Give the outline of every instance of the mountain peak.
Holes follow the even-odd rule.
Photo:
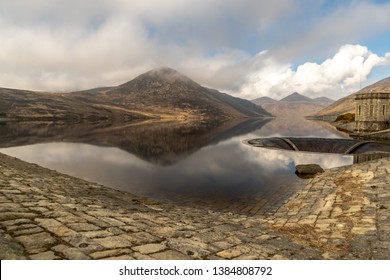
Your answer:
[[[143,74],[156,75],[162,76],[171,75],[181,75],[178,71],[169,67],[160,67],[153,69]]]
[[[201,86],[186,76],[171,68],[167,67],[160,67],[151,70],[142,74],[138,76],[132,80],[121,85],[119,87],[123,88],[134,87],[132,86],[141,87],[159,87],[164,84],[168,86],[179,85],[183,86],[184,85],[194,87]]]
[[[264,97],[261,97],[251,100],[251,102],[257,105],[271,104],[275,103],[279,102],[278,101],[267,96],[262,96]]]
[[[267,112],[248,101],[233,97],[215,90],[209,89],[202,86],[186,76],[171,68],[165,67],[161,67],[149,71],[138,76],[132,80],[117,87],[111,89],[106,93],[107,102],[120,101],[121,105],[126,104],[126,108],[135,111],[141,108],[143,111],[146,105],[152,113],[153,109],[158,114],[162,114],[166,115],[178,112],[183,116],[187,115],[191,118],[223,120],[246,117],[259,117],[270,116]]]
[[[174,69],[167,67],[160,67],[151,70],[137,77],[147,78],[157,79],[157,80],[166,82],[170,83],[179,82],[186,82],[195,83],[194,81]]]
[[[293,93],[280,100],[281,101],[295,102],[300,101],[298,102],[307,101],[311,101],[311,99],[296,92]]]

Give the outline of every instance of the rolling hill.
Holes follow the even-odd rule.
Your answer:
[[[8,119],[23,121],[59,121],[76,122],[81,121],[116,120],[127,120],[144,119],[143,115],[117,110],[114,108],[105,108],[91,102],[80,102],[70,95],[66,94],[30,91],[4,88],[0,88],[0,115]]]

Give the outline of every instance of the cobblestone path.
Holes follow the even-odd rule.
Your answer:
[[[209,209],[163,203],[121,192],[65,175],[0,154],[0,259],[7,259],[224,259],[390,259],[390,185],[390,159],[382,159],[367,163],[329,170],[312,180],[271,215],[257,215],[251,216],[224,211],[214,211]]]

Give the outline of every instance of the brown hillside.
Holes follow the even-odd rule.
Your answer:
[[[271,116],[263,109],[246,100],[233,97],[215,90],[209,89],[201,86],[187,77],[170,68],[159,68],[143,74],[128,82],[116,87],[99,88],[76,92],[60,94],[56,93],[43,93],[30,91],[9,89],[0,89],[0,113],[2,117],[27,120],[67,120],[71,121],[92,120],[107,120],[124,121],[149,118],[163,120],[219,122],[234,119]]]
[[[348,113],[354,113],[355,108],[355,104],[354,97],[359,93],[363,93],[374,92],[372,93],[381,92],[390,92],[390,77],[388,77],[364,88],[355,93],[340,99],[327,107],[312,115],[314,117],[318,118],[322,118],[330,120],[334,120],[340,115]]]
[[[172,69],[164,67],[147,72],[124,84],[95,94],[89,95],[91,101],[118,106],[125,107],[136,112],[153,115],[167,115],[180,118],[213,119],[223,120],[250,117],[257,117],[270,116],[267,112],[262,109],[255,106],[250,102],[242,99],[233,97],[215,90],[206,88],[201,86],[192,80]]]
[[[106,119],[115,119],[119,117],[127,120],[140,118],[143,116],[138,116],[134,114],[129,114],[115,110],[101,107],[78,101],[68,97],[67,95],[51,93],[46,93],[14,89],[0,88],[0,112],[3,117],[20,120],[48,120],[52,121],[59,120],[75,121],[86,120],[92,121]]]

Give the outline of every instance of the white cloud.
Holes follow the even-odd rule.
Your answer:
[[[247,83],[241,88],[241,94],[246,97],[253,98],[264,95],[279,98],[295,91],[308,95],[316,97],[324,95],[337,99],[350,93],[358,89],[361,83],[366,81],[375,66],[383,65],[390,62],[389,55],[382,57],[369,51],[367,47],[356,45],[343,45],[332,58],[327,59],[320,64],[312,62],[308,62],[298,66],[294,71],[292,65],[279,63],[273,56],[262,58],[263,63],[258,70],[249,75]]]
[[[337,55],[321,63],[304,63],[295,69],[296,58],[308,55],[305,60],[313,60],[313,54],[325,54],[320,49],[332,50],[348,41],[354,41],[357,37],[372,36],[389,29],[386,16],[390,11],[390,4],[373,4],[366,1],[354,1],[355,5],[342,5],[330,13],[318,14],[319,4],[309,6],[300,0],[262,1],[209,0],[191,1],[171,0],[162,2],[153,0],[134,1],[116,0],[109,1],[97,0],[74,1],[70,0],[40,0],[34,1],[2,0],[0,4],[0,86],[38,90],[65,91],[123,83],[151,68],[164,65],[175,68],[204,85],[216,88],[245,98],[255,98],[261,95],[281,97],[295,90],[305,94],[319,95],[326,94],[336,97],[357,86],[357,80],[364,82],[374,67],[381,64],[384,58],[371,53],[364,47],[351,46],[347,49],[341,49]],[[386,54],[387,61],[390,55]]]

